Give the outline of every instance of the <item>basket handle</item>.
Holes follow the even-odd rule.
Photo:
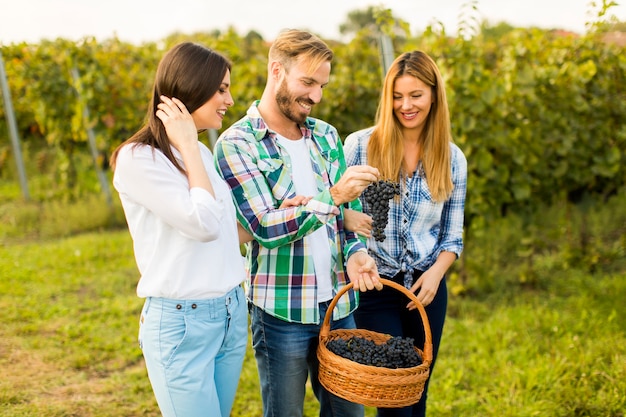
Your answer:
[[[424,326],[425,340],[423,352],[424,354],[424,359],[428,359],[429,363],[432,359],[432,337],[429,322],[424,308],[415,295],[403,286],[391,280],[380,278],[380,282],[385,286],[391,287],[403,293],[417,306]],[[325,315],[323,323],[321,327],[319,336],[320,340],[327,338],[330,332],[330,322],[334,308],[343,294],[344,294],[353,287],[353,283],[351,281],[337,293],[331,302]],[[376,289],[367,291],[378,291]]]

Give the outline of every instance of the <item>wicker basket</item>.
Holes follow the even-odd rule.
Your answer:
[[[414,294],[401,285],[386,279],[380,279],[384,286],[389,286],[403,293],[416,304],[424,324],[425,338],[424,351],[415,348],[422,358],[423,362],[419,366],[394,369],[360,364],[340,356],[330,351],[326,346],[329,341],[337,339],[348,339],[352,337],[360,337],[371,340],[378,344],[386,342],[392,336],[362,329],[342,329],[330,331],[330,320],[333,310],[341,296],[352,287],[351,283],[338,292],[330,304],[320,331],[317,355],[319,362],[319,381],[330,392],[349,401],[373,407],[390,408],[403,407],[417,403],[421,397],[425,383],[429,375],[432,358],[432,340],[429,322],[423,307]]]

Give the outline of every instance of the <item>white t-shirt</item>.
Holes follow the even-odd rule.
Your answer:
[[[215,198],[206,190],[196,187],[190,189],[187,177],[177,170],[162,152],[145,145],[126,145],[119,151],[112,183],[119,194],[133,241],[135,257],[140,274],[137,290],[138,297],[161,297],[175,299],[206,299],[222,296],[245,280],[244,259],[240,252],[237,229],[235,208],[227,185],[215,170],[212,153],[204,144],[200,143],[201,156],[215,192]],[[176,149],[172,148],[175,156],[183,167],[182,158]]]
[[[319,194],[316,183],[308,148],[304,138],[293,140],[277,135],[280,145],[284,147],[290,155],[292,177],[297,195],[308,196],[313,196]],[[325,225],[304,237],[306,245],[310,246],[315,268],[315,272],[317,283],[318,299],[319,303],[333,298],[332,290],[331,271],[331,254],[329,244],[328,234]]]

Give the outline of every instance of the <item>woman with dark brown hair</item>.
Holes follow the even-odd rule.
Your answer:
[[[158,66],[146,125],[116,149],[111,159],[114,170],[113,183],[119,194],[133,241],[135,256],[140,275],[136,293],[145,300],[140,319],[139,342],[144,356],[149,378],[163,416],[229,416],[235,396],[247,343],[247,305],[241,284],[245,279],[244,263],[238,244],[250,238],[238,225],[229,187],[216,172],[211,151],[198,140],[198,131],[211,128],[220,129],[225,112],[234,103],[230,91],[230,62],[220,54],[197,44],[186,42],[176,46],[165,54]]]

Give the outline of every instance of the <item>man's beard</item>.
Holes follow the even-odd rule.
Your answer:
[[[280,85],[276,94],[276,101],[279,108],[286,117],[299,125],[305,123],[308,114],[304,113],[294,112],[292,109],[292,105],[297,105],[297,99],[293,97],[286,84],[285,80],[283,80]],[[302,99],[301,101],[305,102],[308,104],[313,105],[314,103],[310,100],[306,100]]]

